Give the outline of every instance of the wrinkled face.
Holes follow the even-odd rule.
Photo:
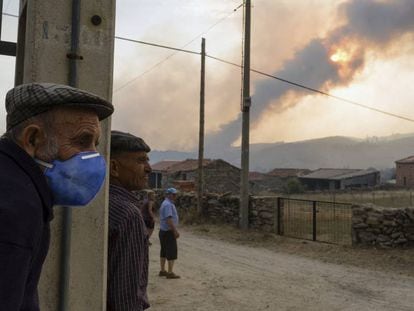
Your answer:
[[[117,181],[117,183],[129,191],[133,191],[145,189],[148,185],[148,179],[151,169],[148,156],[145,151],[137,151],[135,152],[121,152],[115,156],[111,157],[111,181]]]
[[[95,151],[99,141],[101,131],[98,116],[91,110],[87,110],[71,108],[59,108],[52,111],[51,119],[48,123],[51,128],[45,130],[45,139],[43,144],[36,150],[35,157],[48,162],[57,159],[64,161],[72,157],[80,152]]]

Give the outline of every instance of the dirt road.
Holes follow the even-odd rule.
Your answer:
[[[150,273],[149,296],[154,311],[209,311],[302,310],[390,310],[394,311],[399,310],[410,311],[414,310],[414,277],[392,273],[377,272],[353,266],[334,264],[277,251],[231,243],[197,235],[187,230],[181,229],[181,236],[179,240],[179,256],[175,271],[183,277],[178,280],[168,280],[157,276],[159,269],[159,246],[155,232],[152,240],[153,244],[150,249]]]

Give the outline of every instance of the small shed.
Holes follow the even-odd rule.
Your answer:
[[[402,159],[396,161],[396,184],[397,186],[408,187],[414,187],[414,156],[412,156]]]
[[[305,186],[307,190],[338,190],[350,188],[358,188],[373,187],[379,184],[380,178],[380,171],[373,169],[343,169],[325,168],[321,168],[309,174],[298,177],[301,182]]]

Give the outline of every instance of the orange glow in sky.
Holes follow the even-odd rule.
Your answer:
[[[330,56],[331,61],[336,62],[345,62],[349,61],[351,57],[350,54],[343,50],[342,49],[338,49],[334,54]]]

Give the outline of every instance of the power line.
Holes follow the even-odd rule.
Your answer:
[[[127,38],[116,36],[115,35],[115,39],[127,41],[151,46],[172,50],[176,51],[165,58],[148,69],[143,72],[138,76],[130,80],[121,86],[117,88],[114,92],[115,93],[121,90],[134,82],[139,78],[148,73],[176,54],[178,52],[184,52],[186,53],[200,55],[200,52],[193,51],[177,48],[167,46],[138,40],[135,40]]]
[[[171,54],[164,59],[148,69],[138,76],[129,81],[114,91],[114,93],[129,85],[142,76],[151,71],[173,56],[178,52],[184,52],[186,53],[200,55],[201,53],[196,51],[186,50],[184,48],[206,33],[218,24],[230,16],[240,8],[244,4],[241,4],[231,13],[214,24],[205,31],[190,41],[181,48],[176,48],[172,47],[148,42],[115,36],[115,39],[127,41],[167,49],[174,50],[175,52]],[[373,111],[410,122],[414,122],[414,119],[392,113],[373,107],[361,104],[329,93],[294,82],[269,74],[252,68],[251,71],[264,76],[310,91],[341,101]],[[216,57],[206,54],[206,56],[217,61],[241,68],[243,67],[238,64]],[[20,16],[3,12],[2,15],[18,18]]]
[[[313,92],[341,101],[357,106],[373,111],[383,114],[401,119],[410,122],[414,122],[414,119],[392,113],[373,107],[361,104],[323,91],[301,84],[282,78],[251,68],[250,71],[288,84]],[[137,43],[144,44],[173,50],[177,51],[175,53],[170,55],[170,57],[179,51],[194,54],[200,55],[200,52],[193,51],[189,50],[185,50],[172,47],[143,41],[133,40],[122,38],[122,39],[130,41]],[[237,67],[242,69],[242,66],[238,64],[216,57],[206,54],[206,57],[213,59],[217,61]],[[162,61],[149,69],[136,78],[130,81],[120,88],[118,90],[128,85],[134,81],[139,77],[150,71],[163,62]]]
[[[329,93],[294,82],[254,69],[251,69],[251,71],[256,73],[285,83],[323,95],[341,101],[370,110],[407,121],[414,122],[414,119],[399,115],[382,110],[369,106],[358,103]],[[218,58],[210,55],[206,55],[206,57],[234,66],[241,68],[242,66],[235,63]]]
[[[137,40],[127,38],[123,37],[115,36],[115,39],[127,41],[141,44],[158,47],[173,50],[187,53],[200,55],[201,53],[199,52],[188,50],[177,48],[172,47],[158,44],[148,42]]]
[[[155,46],[173,50],[175,50],[175,52],[169,55],[136,77],[130,80],[113,91],[116,93],[122,89],[126,87],[141,77],[150,72],[154,69],[162,64],[173,56],[180,51],[189,53],[194,54],[201,54],[198,52],[184,50],[185,46],[186,47],[202,36],[206,34],[217,25],[225,20],[235,13],[239,8],[243,6],[243,3],[237,7],[230,13],[224,17],[219,20],[204,31],[195,37],[187,43],[180,48],[176,48],[164,46],[165,45],[154,44],[137,40],[134,40],[121,37],[115,37],[115,39],[128,41],[136,43],[140,43]]]
[[[216,26],[228,18],[241,8],[244,4],[244,2],[238,6],[230,13],[224,17],[219,20],[204,31],[195,37],[187,43],[180,48],[176,48],[158,44],[136,40],[119,36],[115,36],[115,39],[137,43],[152,46],[173,50],[176,51],[165,58],[140,74],[140,75],[130,80],[113,91],[115,93],[126,87],[144,75],[150,72],[157,67],[169,59],[173,56],[178,52],[183,52],[187,53],[200,55],[200,52],[197,52],[183,49],[192,43],[199,38],[207,33]],[[18,18],[19,16],[8,13],[1,13],[4,15]]]

